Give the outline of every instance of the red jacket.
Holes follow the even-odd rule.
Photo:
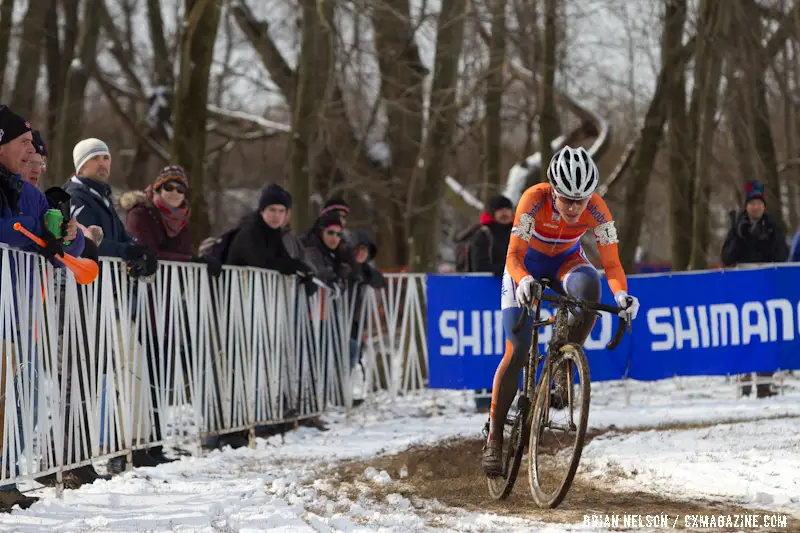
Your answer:
[[[188,224],[174,237],[168,236],[159,211],[146,194],[140,191],[133,191],[124,194],[120,200],[120,205],[127,213],[125,225],[127,232],[140,243],[149,247],[156,255],[159,260],[178,261],[189,261],[193,255],[191,236]]]

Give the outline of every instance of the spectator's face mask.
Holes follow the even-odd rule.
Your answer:
[[[267,206],[263,211],[262,209],[261,215],[265,223],[272,229],[279,229],[283,227],[287,218],[287,210],[285,206],[277,204]]]

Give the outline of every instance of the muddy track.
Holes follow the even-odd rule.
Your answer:
[[[547,510],[538,508],[531,497],[527,473],[527,458],[523,462],[522,467],[513,492],[507,500],[497,502],[489,498],[480,463],[483,440],[448,440],[435,446],[419,446],[395,455],[341,464],[336,469],[340,481],[345,484],[364,481],[362,475],[367,467],[386,470],[395,482],[387,490],[406,496],[437,500],[446,505],[470,510],[525,517],[552,523],[582,524],[586,514],[633,514],[648,515],[663,514],[682,517],[675,528],[682,528],[683,515],[692,514],[719,515],[751,513],[758,512],[733,505],[703,500],[683,501],[647,493],[613,492],[602,486],[583,480],[579,471],[565,500],[557,509]],[[800,531],[800,520],[790,520],[788,528],[781,531]],[[608,431],[589,431],[585,443]],[[401,479],[400,471],[407,468],[407,478]],[[742,530],[720,528],[713,531],[735,531]]]

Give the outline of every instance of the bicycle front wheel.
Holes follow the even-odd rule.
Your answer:
[[[540,507],[555,508],[561,503],[568,492],[578,467],[583,447],[583,441],[587,430],[590,399],[590,379],[588,363],[584,352],[579,346],[570,343],[565,345],[545,365],[537,389],[532,418],[530,438],[529,482],[534,500]]]

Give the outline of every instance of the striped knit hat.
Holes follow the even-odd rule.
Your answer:
[[[158,191],[163,185],[170,181],[175,181],[183,184],[187,190],[190,186],[183,167],[179,165],[171,165],[163,168],[157,177],[153,186],[154,190]]]

